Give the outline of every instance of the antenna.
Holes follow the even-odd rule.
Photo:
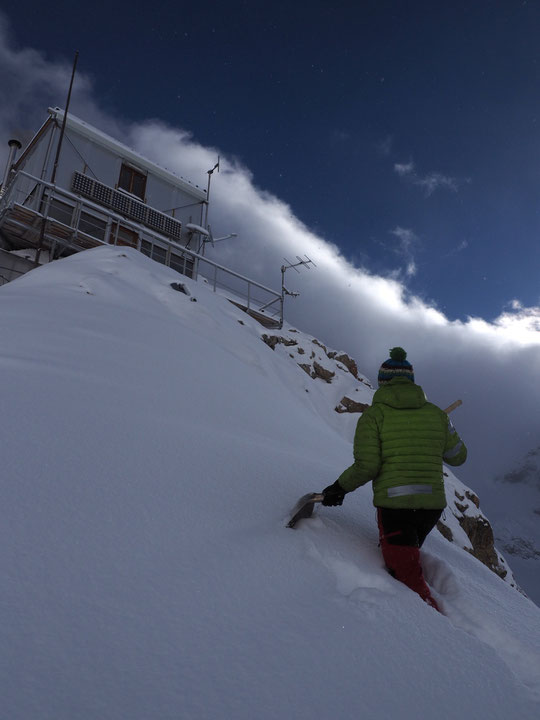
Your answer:
[[[285,274],[288,269],[295,269],[296,272],[300,273],[299,268],[301,265],[311,270],[310,265],[316,266],[313,260],[309,259],[307,255],[303,259],[297,255],[297,262],[291,262],[284,257],[286,264],[281,266],[282,283],[281,304],[281,315],[283,319],[283,308],[285,296],[286,295],[293,297],[298,297],[301,293],[294,291],[290,291],[286,288],[284,283],[285,279]]]
[[[299,262],[292,263],[284,257],[284,259],[287,264],[281,266],[282,282],[282,294],[287,294],[296,297],[300,294],[297,292],[291,292],[286,289],[284,285],[285,272],[289,269],[295,269],[296,272],[301,273],[298,269],[299,266],[304,266],[308,269],[311,269],[310,265],[316,266],[316,264],[306,255],[304,260],[297,255],[296,257]]]

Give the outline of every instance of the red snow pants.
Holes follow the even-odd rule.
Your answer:
[[[420,560],[420,548],[428,534],[436,524],[443,510],[408,510],[381,508],[377,508],[377,515],[380,543],[384,560],[389,571],[396,579],[402,582],[419,595],[424,601],[435,609],[440,611],[424,578]]]

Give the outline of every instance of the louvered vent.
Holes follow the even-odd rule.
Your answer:
[[[143,203],[131,198],[125,194],[101,183],[81,173],[75,172],[73,177],[72,186],[73,191],[110,208],[121,214],[175,239],[181,239],[181,222],[167,215],[149,207]]]

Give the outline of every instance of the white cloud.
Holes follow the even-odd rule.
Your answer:
[[[411,277],[417,274],[417,266],[414,257],[414,248],[418,245],[419,239],[413,230],[399,226],[389,232],[399,240],[398,246],[394,248],[394,252],[402,258],[405,262],[405,266],[404,273],[406,277]],[[401,274],[399,271],[395,277],[399,278]]]
[[[470,182],[470,179],[460,180],[456,178],[445,175],[439,172],[432,172],[425,175],[418,174],[415,169],[415,165],[412,160],[407,163],[394,163],[394,169],[395,173],[414,185],[423,188],[426,197],[430,197],[435,192],[440,189],[446,189],[455,192],[457,192],[461,184]]]
[[[411,247],[419,240],[415,233],[411,229],[403,228],[400,226],[396,226],[390,233],[398,238],[404,251],[410,251]]]
[[[350,352],[367,375],[375,379],[378,368],[393,345],[405,346],[420,382],[431,399],[442,406],[461,396],[465,404],[455,414],[455,423],[471,446],[470,461],[460,476],[481,491],[486,474],[499,472],[514,454],[537,445],[540,434],[540,383],[536,382],[540,368],[540,307],[524,308],[517,301],[492,322],[477,317],[455,322],[411,292],[399,278],[375,276],[347,261],[336,246],[309,230],[285,201],[258,187],[251,172],[239,160],[227,155],[226,148],[203,147],[189,132],[154,121],[126,124],[103,112],[93,94],[91,81],[80,73],[73,101],[73,111],[159,163],[203,186],[218,154],[222,156],[222,172],[213,177],[210,219],[217,235],[236,231],[240,237],[219,244],[208,254],[217,261],[272,287],[278,287],[283,256],[307,255],[317,263],[317,269],[291,277],[290,289],[302,291],[299,299],[286,301],[287,321],[319,337],[332,347]],[[37,127],[44,118],[47,104],[62,104],[70,72],[69,64],[52,63],[33,50],[12,48],[4,28],[0,28],[1,96],[10,98],[0,110],[0,135],[7,141],[14,127]],[[397,226],[391,233],[404,245],[415,243],[414,231]],[[404,276],[416,273],[413,257],[408,257]],[[415,172],[411,162],[399,172],[406,176]]]
[[[394,169],[397,174],[402,177],[415,176],[414,168],[414,164],[412,161],[408,163],[394,163]]]
[[[434,172],[422,177],[415,179],[414,183],[419,186],[424,188],[428,197],[433,194],[436,190],[441,188],[448,189],[456,193],[458,189],[458,182],[456,178],[449,177],[438,172]]]
[[[417,271],[417,267],[415,262],[414,260],[410,260],[407,264],[406,271],[406,275],[409,277],[416,275]]]

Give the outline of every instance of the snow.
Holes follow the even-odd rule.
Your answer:
[[[153,718],[258,720],[368,717],[372,719],[433,717],[450,720],[466,717],[534,719],[540,712],[540,609],[463,550],[433,532],[425,543],[425,574],[446,615],[440,615],[385,572],[380,555],[369,486],[348,495],[342,508],[317,508],[315,516],[292,530],[285,528],[289,510],[302,494],[326,487],[350,462],[354,418],[333,411],[343,392],[369,386],[352,380],[345,369],[334,385],[310,377],[286,356],[296,348],[270,348],[260,339],[265,329],[203,284],[182,278],[192,298],[170,288],[179,276],[130,249],[100,247],[34,270],[0,289],[3,464],[0,540],[1,572],[2,716],[11,720]],[[298,330],[294,335],[306,349],[313,341]]]
[[[201,226],[194,223],[189,223],[185,226],[187,230],[201,234],[205,236],[209,236],[209,233],[207,229]]]

